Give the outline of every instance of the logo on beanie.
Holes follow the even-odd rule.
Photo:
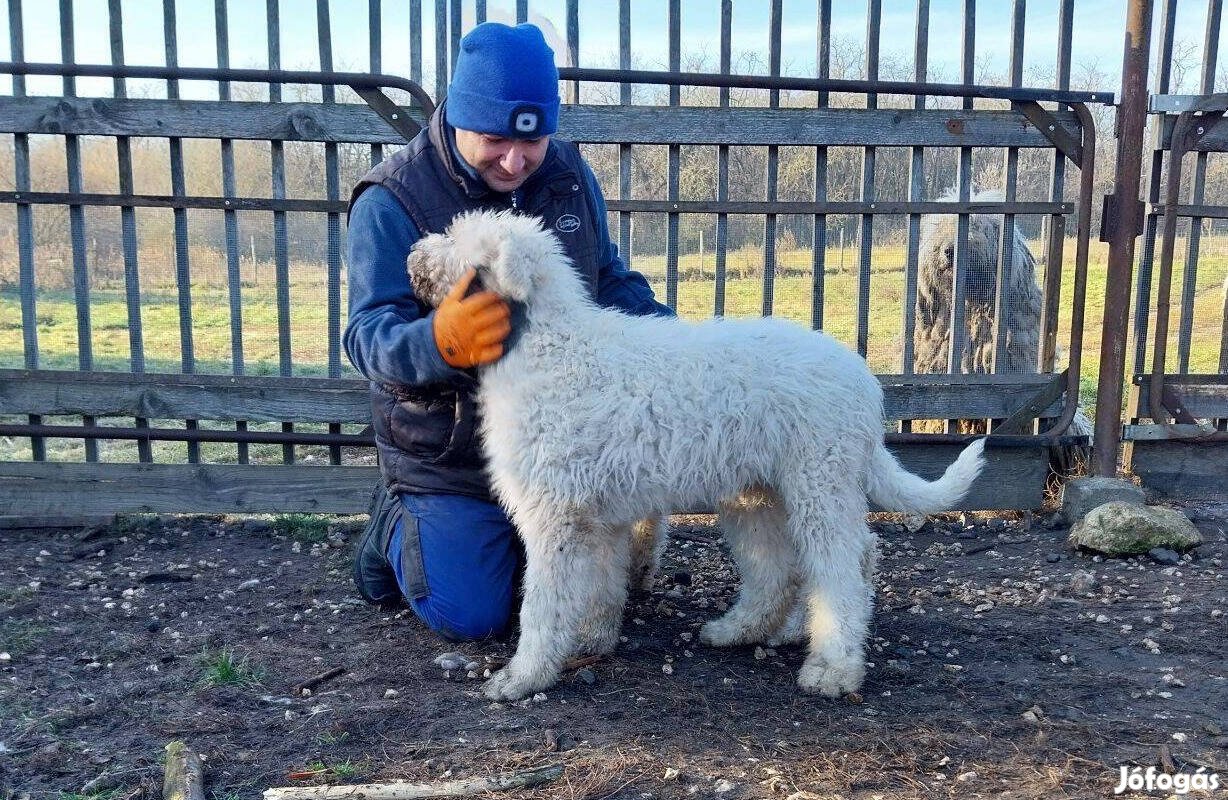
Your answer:
[[[519,106],[512,112],[510,126],[517,134],[524,135],[534,134],[538,131],[541,124],[540,114],[536,108],[525,106]]]
[[[572,214],[565,214],[556,221],[555,226],[560,232],[567,233],[572,233],[579,229],[581,223],[578,217]]]

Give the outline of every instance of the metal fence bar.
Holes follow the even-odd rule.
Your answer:
[[[487,21],[487,5],[486,0],[475,0],[475,19],[477,25]]]
[[[1042,294],[1043,299],[1040,325],[1041,339],[1038,365],[1040,372],[1054,372],[1056,364],[1058,319],[1060,312],[1060,301],[1065,238],[1065,218],[1057,213],[1046,218],[1046,258]],[[1056,89],[1068,89],[1070,85],[1074,0],[1061,0],[1058,19],[1058,47],[1056,67]],[[1066,158],[1062,152],[1053,150],[1049,196],[1052,201],[1059,202],[1063,199],[1065,190]]]
[[[409,6],[409,43],[410,79],[421,86],[423,78],[422,74],[424,41],[422,18],[422,3],[413,1]]]
[[[460,49],[463,12],[462,11],[462,0],[451,0],[448,19],[449,45],[450,60],[453,67],[455,66]]]
[[[1190,356],[1202,226],[1203,219],[1196,216],[1190,219],[1181,300],[1181,312],[1178,331],[1178,372],[1187,374],[1190,369]],[[1203,96],[1214,93],[1220,25],[1222,13],[1222,0],[1208,0],[1200,92]],[[1209,154],[1200,150],[1196,155],[1191,204],[1198,205],[1204,204]]]
[[[340,350],[341,320],[340,286],[341,278],[341,225],[339,213],[329,212],[327,216],[327,334],[328,338],[327,373],[329,377],[339,377],[341,372]],[[328,0],[317,0],[317,20],[321,68],[327,71],[332,71],[332,47]],[[337,142],[327,142],[324,147],[327,200],[334,201],[340,200],[340,184]],[[329,450],[330,464],[337,465],[341,463],[340,445],[332,445]],[[322,98],[325,104],[335,103],[335,87],[324,86]],[[329,422],[329,433],[340,433],[340,423]],[[455,19],[457,30],[460,25],[459,7]]]
[[[175,269],[180,337],[181,370],[187,375],[196,372],[191,291],[190,248],[186,208],[174,208],[172,212],[175,248]],[[178,67],[176,0],[163,0],[163,29],[166,66]],[[186,196],[186,180],[183,156],[182,137],[170,137],[168,141],[170,166],[171,190],[174,196]],[[198,442],[188,441],[187,446],[187,463],[195,464],[200,462],[200,447]],[[167,79],[167,99],[179,99],[179,82],[175,79]],[[197,420],[187,419],[184,426],[189,430],[198,429]]]
[[[868,352],[871,266],[873,251],[873,215],[863,214],[860,220],[860,232],[856,314],[856,347],[859,354],[866,358]],[[881,0],[867,0],[866,53],[865,66],[867,79],[872,82],[878,80],[881,15]],[[875,198],[876,147],[863,147],[860,198],[863,203],[873,202]],[[867,93],[866,98],[866,107],[873,110],[878,107],[877,93]]]
[[[529,21],[528,20],[528,0],[516,0],[516,9],[515,13],[516,17],[517,24]]]
[[[629,70],[631,65],[630,24],[630,0],[619,0],[619,59],[620,69]],[[632,196],[632,171],[633,145],[626,143],[618,144],[619,196],[620,200],[630,200]],[[619,249],[626,264],[630,268],[632,259],[632,215],[625,211],[619,211],[618,216]],[[619,87],[619,105],[630,106],[632,99],[631,84],[621,83]]]
[[[1009,276],[1013,268],[1015,244],[1015,215],[1008,212],[1002,216],[995,289],[993,327],[994,356],[993,361],[993,372],[1006,372],[1007,353],[1006,349],[1010,315],[1012,314]],[[1009,64],[1010,82],[1012,86],[1022,86],[1024,31],[1026,12],[1026,0],[1014,0],[1012,11],[1010,59]],[[1018,148],[1007,148],[1004,161],[1004,195],[1007,203],[1015,201],[1018,175]]]
[[[1135,346],[1134,373],[1141,373],[1145,370],[1155,252],[1159,221],[1156,215],[1148,214],[1145,218],[1141,252],[1138,261],[1134,295],[1134,340]],[[1177,0],[1164,0],[1159,33],[1160,44],[1157,61],[1154,93],[1160,95],[1170,92],[1176,20]],[[1148,203],[1158,203],[1162,195],[1162,180],[1164,171],[1163,118],[1158,116],[1152,123],[1152,150],[1148,173]]]
[[[242,376],[246,370],[243,341],[242,306],[242,278],[238,253],[238,230],[236,212],[232,209],[224,209],[223,216],[227,271],[227,278],[231,331],[232,373]],[[215,0],[215,31],[217,66],[223,69],[229,68],[229,32],[227,8],[227,0]],[[220,151],[222,190],[224,196],[236,195],[233,140],[223,137],[220,141]],[[225,102],[231,100],[230,81],[223,80],[218,82],[219,100]],[[240,464],[249,464],[249,450],[246,442],[240,442],[237,446],[237,459]],[[234,423],[237,431],[247,431],[247,422],[239,420]]]
[[[435,5],[435,98],[436,102],[445,97],[449,81],[447,23],[448,12],[447,7],[447,0],[436,0]]]
[[[677,310],[678,290],[678,248],[679,214],[671,210],[667,215],[666,238],[666,304]],[[669,68],[671,72],[680,72],[680,56],[681,22],[680,0],[670,0],[668,7],[668,50]],[[679,197],[680,169],[680,145],[671,143],[668,147],[667,166],[667,200],[673,204]],[[680,105],[680,86],[674,85],[669,88],[668,106],[675,108]]]
[[[915,353],[916,300],[918,287],[919,249],[921,217],[920,213],[910,213],[908,219],[905,266],[905,284],[903,302],[903,322],[901,372],[910,375],[914,371]],[[918,0],[914,36],[914,79],[920,83],[925,82],[928,71],[928,49],[930,9],[928,0]],[[924,192],[924,170],[925,148],[915,146],[910,149],[908,188],[910,202],[920,202]],[[918,95],[913,98],[913,108],[919,111],[925,108],[925,96]],[[903,421],[901,430],[905,432],[911,430],[910,421]]]
[[[728,214],[723,212],[717,212],[716,233],[714,247],[714,315],[718,317],[724,316],[726,299],[728,235]],[[731,70],[731,48],[732,0],[722,0],[720,7],[719,67],[721,74],[729,74]],[[716,198],[718,204],[727,202],[729,192],[729,145],[717,145],[717,175]],[[722,108],[730,107],[730,89],[726,86],[718,88],[718,105]]]
[[[20,296],[23,342],[23,361],[26,369],[37,369],[39,365],[39,353],[36,303],[37,297],[34,255],[33,212],[29,203],[16,203]],[[29,142],[27,134],[14,134],[14,186],[18,193],[29,192],[31,186],[30,171]],[[21,0],[9,0],[10,53],[15,60],[24,60],[24,38]],[[45,439],[34,435],[31,439],[32,460],[43,462],[46,458]],[[26,95],[25,77],[13,76],[13,94],[18,97]],[[42,424],[42,415],[27,415],[30,425]]]
[[[288,230],[286,210],[276,208],[273,212],[274,247],[279,367],[279,374],[287,378],[293,374],[289,278]],[[280,27],[279,0],[266,0],[266,20],[269,70],[280,69]],[[286,195],[284,144],[281,140],[270,140],[271,192],[275,199],[284,199]],[[282,460],[284,464],[295,464],[296,456],[293,444],[287,443],[282,446]],[[280,83],[270,83],[269,96],[271,102],[282,102],[282,88]],[[293,433],[293,423],[282,422],[282,430],[286,433]],[[419,4],[413,3],[410,8],[419,8]]]
[[[86,227],[83,206],[73,204],[69,206],[70,234],[73,264],[74,299],[76,311],[79,368],[83,371],[93,370],[91,302],[85,239]],[[65,147],[68,189],[70,194],[80,193],[82,189],[82,170],[79,138],[74,135],[65,135]],[[61,60],[67,65],[75,62],[73,6],[71,0],[60,0],[61,48]],[[97,441],[85,440],[85,457],[88,462],[98,461]],[[63,80],[63,97],[76,97],[75,79],[66,75]],[[90,417],[83,417],[83,423],[88,426],[95,421]]]
[[[777,246],[777,215],[770,212],[764,215],[763,242],[762,315],[769,316],[773,313]],[[772,0],[769,15],[769,74],[773,77],[780,77],[781,60],[782,0]],[[770,144],[767,149],[765,172],[765,199],[769,204],[777,200],[779,164],[779,147]],[[780,90],[769,90],[769,109],[778,109],[780,104]]]
[[[964,304],[958,300],[966,296],[968,261],[969,216],[961,212],[957,219],[952,276],[953,281],[950,326],[948,372],[961,373],[966,319]],[[975,41],[975,0],[963,0],[963,28],[961,58],[961,74],[965,83],[972,83],[974,79]],[[959,151],[958,172],[958,201],[965,202],[969,199],[971,185],[972,147],[961,147]],[[964,109],[972,109],[972,98],[964,98],[961,104]]]
[[[812,238],[813,244],[811,302],[811,328],[817,330],[822,329],[824,322],[826,252],[828,236],[827,214],[818,213],[812,217]],[[816,78],[824,80],[830,77],[831,35],[831,0],[819,0],[818,7],[816,54]],[[813,194],[815,203],[826,202],[828,194],[828,148],[824,145],[815,146],[815,165]],[[816,93],[816,107],[823,108],[827,106],[829,97],[827,92],[821,90]]]
[[[566,9],[566,31],[568,55],[572,66],[579,67],[579,40],[580,36],[579,5],[578,0],[567,0]],[[580,102],[580,81],[572,81],[567,84],[568,93],[567,102],[575,104]]]
[[[382,25],[381,0],[369,0],[368,7],[369,49],[369,68],[372,74],[379,74],[382,70]],[[384,156],[382,144],[375,143],[370,146],[370,166],[374,167],[382,161]]]

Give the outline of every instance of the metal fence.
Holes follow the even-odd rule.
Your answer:
[[[1006,419],[999,442],[1038,460],[1074,415],[1080,387],[1084,308],[1098,159],[1108,158],[1101,107],[1114,101],[1106,90],[1071,90],[1076,2],[1062,0],[1042,38],[1053,52],[1047,87],[1028,86],[1025,41],[1038,42],[1025,0],[1010,4],[1006,75],[991,83],[978,72],[977,3],[961,3],[957,76],[932,63],[930,43],[955,39],[944,11],[923,0],[911,5],[912,48],[902,65],[883,54],[884,4],[868,0],[861,43],[834,34],[831,0],[814,3],[813,68],[787,75],[783,3],[637,4],[515,3],[515,8],[457,0],[401,4],[265,1],[260,18],[266,52],[236,51],[235,15],[252,29],[256,4],[213,4],[214,73],[180,66],[184,5],[162,1],[163,70],[124,62],[133,2],[106,5],[111,69],[79,66],[73,28],[83,10],[60,0],[60,63],[40,69],[61,81],[48,97],[29,92],[22,2],[9,0],[12,94],[0,103],[0,119],[12,138],[12,185],[0,194],[12,213],[0,221],[15,246],[10,291],[1,291],[0,366],[11,368],[0,408],[9,462],[29,462],[21,474],[75,480],[61,465],[39,471],[40,463],[116,461],[227,467],[252,461],[370,463],[360,385],[339,352],[344,320],[344,193],[362,173],[405,139],[389,116],[400,110],[419,122],[431,99],[407,93],[417,83],[441,96],[464,29],[487,18],[542,23],[565,64],[561,135],[579,142],[605,190],[618,249],[685,318],[773,314],[825,329],[859,351],[882,376],[900,448],[920,441],[913,420]],[[277,485],[300,476],[268,477],[267,492],[238,503],[223,491],[181,510],[362,509],[370,468],[300,479],[328,483],[326,493],[290,492],[276,501]],[[238,59],[280,70],[290,11],[316,15],[313,75],[273,75],[231,68]],[[928,239],[944,224],[951,229],[950,304],[923,322]],[[1031,374],[1007,375],[1010,322],[1039,300]],[[367,64],[343,63],[346,76],[323,76],[352,51],[334,47],[339,17],[364,13]],[[1010,278],[1023,246],[1035,260],[1035,297],[1015,293]],[[1045,471],[1033,465],[1006,483],[1030,483],[999,505],[1037,501]],[[755,46],[737,51],[750,5],[767,10]],[[917,359],[924,325],[943,343],[940,364]],[[694,19],[710,27],[712,54],[683,37]],[[580,44],[617,28],[616,52],[599,53]],[[663,63],[646,63],[634,35],[655,37]],[[173,501],[128,498],[113,507],[167,509]],[[391,42],[402,77],[359,80],[385,71]],[[302,395],[294,408],[267,403],[279,388]],[[253,473],[196,473],[227,487]],[[98,75],[112,80],[79,98],[79,81]],[[372,84],[387,87],[394,105],[362,93]],[[126,380],[79,378],[99,370],[130,375]],[[949,448],[960,440],[950,434],[925,440]]]

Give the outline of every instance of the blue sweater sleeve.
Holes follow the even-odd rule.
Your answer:
[[[440,382],[461,383],[471,381],[467,374],[452,368],[444,362],[435,344],[432,327],[433,312],[422,316],[408,278],[406,260],[412,246],[421,236],[393,193],[380,186],[373,186],[362,193],[351,208],[348,229],[348,267],[349,317],[342,339],[348,358],[357,370],[368,379],[384,384],[416,386]]]
[[[653,291],[644,276],[627,268],[610,236],[607,221],[607,207],[597,179],[587,163],[583,163],[584,177],[587,184],[589,203],[598,227],[599,266],[597,294],[596,300],[599,305],[616,308],[633,315],[675,316],[675,311],[668,306],[656,301]]]

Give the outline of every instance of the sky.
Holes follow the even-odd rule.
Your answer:
[[[1104,74],[1110,85],[1091,88],[1119,91],[1126,0],[1075,0],[1073,52],[1075,82],[1090,69]],[[328,3],[333,45],[333,69],[367,71],[371,68],[368,27],[369,0],[332,0]],[[121,0],[125,56],[129,64],[164,65],[163,0]],[[289,69],[319,69],[320,57],[316,28],[317,0],[280,0],[282,67]],[[261,0],[227,0],[231,67],[267,67],[266,3]],[[1024,58],[1025,84],[1037,85],[1042,75],[1051,78],[1056,58],[1058,0],[1030,0],[1026,5]],[[782,70],[785,75],[814,76],[817,5],[813,0],[785,0],[782,18]],[[216,66],[214,0],[176,0],[178,58],[182,66]],[[618,3],[611,0],[580,0],[580,66],[612,67],[617,65]],[[955,81],[959,76],[962,0],[932,0],[929,43],[930,80]],[[1009,54],[1011,4],[1005,0],[980,0],[976,15],[977,68],[999,78],[1006,74]],[[633,57],[637,68],[664,69],[668,64],[667,16],[665,0],[633,0],[631,5]],[[719,3],[714,0],[683,0],[681,4],[682,57],[687,64],[705,55],[714,70],[719,49]],[[22,6],[26,61],[60,61],[59,28],[60,4],[51,0],[9,0]],[[107,0],[66,0],[73,13],[78,63],[110,63]],[[916,13],[915,0],[882,0],[881,48],[883,60],[910,74]],[[768,0],[734,0],[732,46],[737,70],[739,54],[754,54],[764,72],[768,47]],[[381,72],[409,76],[409,0],[382,0]],[[866,3],[858,0],[833,0],[832,39],[855,49],[866,41]],[[1201,58],[1208,3],[1201,0],[1179,0],[1176,39]],[[553,35],[566,30],[566,0],[529,0],[530,18]],[[30,78],[26,90],[33,94],[59,94],[59,79]],[[486,8],[490,19],[513,20],[515,3],[490,0]],[[423,53],[427,89],[433,93],[434,37],[427,35]],[[0,50],[11,59],[9,8],[0,9]],[[80,81],[80,94],[108,94],[109,80]],[[184,97],[216,97],[213,87],[202,84],[183,88]],[[422,2],[423,26],[433,31],[436,2]],[[474,2],[464,0],[464,28],[473,25]],[[1196,91],[1197,74],[1192,74],[1185,91]],[[1225,42],[1221,42],[1219,60],[1223,63]],[[555,49],[563,55],[561,36]]]

